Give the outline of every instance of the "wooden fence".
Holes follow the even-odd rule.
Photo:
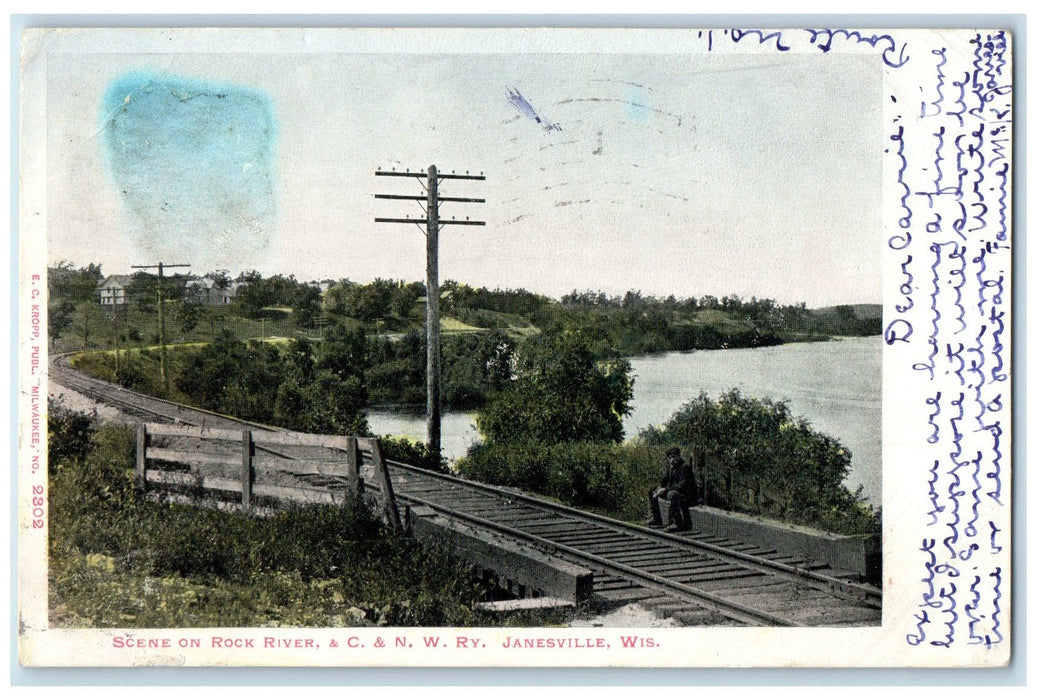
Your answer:
[[[138,423],[136,433],[136,480],[143,489],[202,493],[237,502],[246,511],[254,509],[258,501],[341,504],[362,503],[382,518],[390,528],[399,529],[401,522],[391,482],[378,439],[245,429],[241,430],[205,428],[166,424]]]
[[[728,509],[744,510],[751,512],[771,504],[775,504],[786,509],[791,505],[786,495],[779,493],[758,478],[753,478],[742,473],[728,465],[716,454],[699,447],[693,447],[692,451],[694,468],[700,487],[700,496],[706,504]]]

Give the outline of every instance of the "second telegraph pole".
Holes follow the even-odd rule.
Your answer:
[[[173,267],[190,267],[190,264],[168,264],[160,262],[156,265],[135,265],[130,267],[137,269],[148,269],[157,268],[158,272],[157,283],[158,311],[160,355],[160,374],[164,389],[169,391],[169,382],[167,368],[164,309],[163,286],[164,270]]]
[[[439,206],[440,202],[484,203],[485,199],[470,198],[440,197],[438,193],[439,181],[447,179],[486,180],[483,175],[440,174],[435,165],[431,165],[426,173],[414,172],[376,171],[375,175],[384,176],[427,178],[426,196],[385,194],[376,194],[375,198],[426,202],[426,218],[374,218],[377,223],[413,223],[420,227],[423,223],[427,242],[426,253],[427,391],[427,441],[431,456],[438,461],[441,453],[441,411],[440,388],[441,353],[439,309],[438,256],[438,237],[440,226],[447,224],[470,225],[485,225],[484,221],[460,220],[456,219],[439,220]]]
[[[427,434],[430,452],[433,458],[438,461],[441,450],[441,411],[440,390],[441,350],[439,312],[438,253],[439,218],[438,213],[438,176],[436,166],[431,164],[428,170],[427,192],[426,255],[426,283],[427,363]]]

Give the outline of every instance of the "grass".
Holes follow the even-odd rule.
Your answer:
[[[248,338],[267,336],[294,337],[300,334],[317,336],[318,330],[302,328],[289,310],[279,308],[263,309],[262,318],[252,319],[235,314],[234,307],[220,306],[201,306],[195,322],[186,330],[171,306],[166,317],[166,339],[168,344],[186,344],[207,342],[224,330],[232,331],[237,337]],[[121,343],[122,347],[157,346],[159,337],[158,319],[156,310],[142,310],[132,306],[121,308],[116,312],[97,310],[96,315],[89,320],[88,345],[84,348],[80,329],[83,319],[77,315],[75,328],[66,329],[61,337],[53,338],[54,351],[83,349],[112,348],[116,343],[116,329],[126,336]]]
[[[193,505],[181,505],[143,497],[132,481],[133,435],[127,428],[94,425],[86,417],[51,408],[49,591],[51,624],[57,627],[128,627],[153,628],[252,626],[463,626],[560,624],[570,619],[572,613],[524,613],[503,618],[474,608],[487,594],[466,565],[443,552],[384,531],[379,522],[353,509],[325,506],[288,509],[265,518]]]
[[[440,316],[440,324],[442,331],[448,333],[471,332],[481,332],[487,329],[467,324],[454,317],[448,316]]]
[[[726,311],[715,309],[703,309],[696,312],[692,321],[692,325],[705,326],[711,326],[716,328],[721,331],[752,330],[756,326],[751,321],[736,318]]]

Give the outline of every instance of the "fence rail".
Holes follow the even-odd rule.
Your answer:
[[[292,432],[245,429],[236,430],[153,423],[137,423],[135,480],[144,489],[195,489],[233,499],[236,495],[243,510],[253,510],[257,498],[300,503],[338,503],[365,502],[393,529],[402,526],[395,497],[378,438],[316,435]],[[276,482],[287,477],[322,477],[330,481],[325,487]]]

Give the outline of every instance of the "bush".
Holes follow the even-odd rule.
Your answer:
[[[647,431],[642,435],[647,442],[658,445],[677,444],[689,451],[696,447],[709,453],[709,465],[704,474],[707,502],[716,506],[762,514],[847,534],[880,534],[878,516],[859,494],[849,491],[843,484],[850,468],[852,454],[835,439],[812,429],[806,420],[793,416],[784,402],[743,397],[737,390],[731,390],[715,401],[703,394],[679,409],[661,429]]]
[[[625,360],[599,361],[590,349],[590,341],[580,333],[561,332],[538,338],[527,345],[518,362],[517,376],[493,396],[476,418],[479,429],[489,443],[554,443],[600,441],[620,442],[623,437],[622,417],[629,412],[633,389],[629,362]]]
[[[52,472],[61,464],[82,461],[86,456],[90,448],[90,443],[93,432],[93,423],[90,417],[85,414],[68,410],[49,400],[48,405],[48,465]]]
[[[439,473],[448,474],[450,470],[446,458],[440,455],[438,459],[433,457],[426,443],[410,440],[405,437],[395,437],[386,435],[379,438],[384,459],[391,460]]]
[[[569,505],[598,509],[615,516],[635,520],[643,518],[647,507],[647,493],[656,483],[663,453],[662,448],[648,448],[642,445],[620,445],[598,442],[569,442],[550,445],[539,443],[484,443],[473,446],[467,456],[458,461],[457,468],[465,476],[484,482],[513,487],[555,498]]]

